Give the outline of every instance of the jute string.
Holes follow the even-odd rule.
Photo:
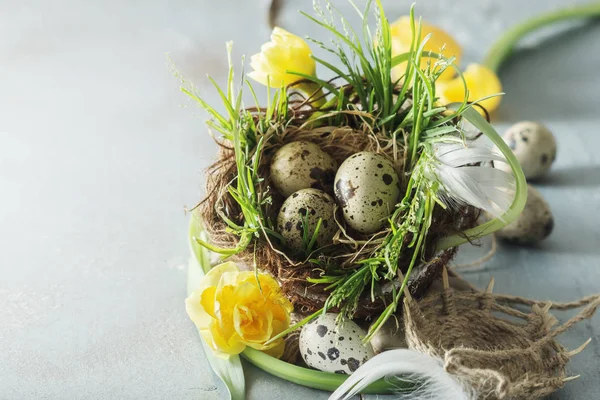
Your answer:
[[[591,317],[600,305],[600,295],[590,296],[569,303],[542,302],[515,296],[493,294],[493,280],[486,291],[455,291],[448,283],[448,273],[444,270],[443,275],[444,287],[441,293],[435,293],[420,300],[406,298],[404,304],[404,319],[407,343],[410,348],[444,360],[446,370],[462,382],[475,390],[481,399],[494,399],[529,400],[543,397],[556,390],[575,377],[567,378],[565,368],[570,358],[584,349],[589,340],[573,351],[568,351],[554,339],[579,322]],[[580,312],[563,324],[557,326],[558,320],[550,313],[551,309],[566,310],[584,307]],[[517,306],[529,306],[529,312],[520,311]]]

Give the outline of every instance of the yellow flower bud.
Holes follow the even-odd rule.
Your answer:
[[[251,66],[254,70],[248,74],[251,78],[264,85],[270,84],[271,87],[278,88],[291,84],[303,79],[300,76],[287,73],[286,71],[292,71],[301,73],[312,76],[316,75],[316,65],[314,60],[311,56],[312,52],[308,44],[304,40],[297,36],[292,34],[281,28],[275,27],[271,35],[271,41],[262,45],[260,53],[256,54],[251,57]]]
[[[432,34],[424,47],[424,53],[428,52],[441,53],[447,58],[455,57],[454,64],[459,64],[462,53],[461,47],[450,35],[440,28],[421,21],[421,35],[419,42],[423,40],[427,35]],[[410,51],[412,36],[410,20],[410,16],[403,16],[390,25],[392,45],[392,56],[396,56]],[[407,65],[405,62],[393,68],[392,72],[392,76],[395,80],[399,79],[404,75]],[[437,80],[450,80],[455,74],[454,68],[447,68]],[[434,64],[437,59],[423,57],[421,61],[421,69],[425,69],[428,63]]]
[[[469,94],[468,101],[473,101],[502,92],[502,85],[497,75],[491,70],[483,65],[475,64],[470,64],[463,74]],[[465,95],[464,85],[459,76],[447,82],[441,81],[436,81],[436,90],[441,102],[444,104],[455,102],[463,102]],[[494,111],[499,105],[501,101],[501,96],[497,96],[485,100],[479,103],[489,112]],[[475,110],[480,110],[476,106]]]
[[[259,273],[257,277],[253,271],[242,271],[231,261],[212,268],[202,280],[199,288],[186,299],[186,310],[189,316],[196,325],[202,337],[219,357],[226,358],[230,355],[241,353],[248,346],[263,351],[275,357],[279,357],[283,354],[285,342],[281,338],[267,345],[264,344],[271,338],[287,329],[290,324],[290,314],[293,310],[293,306],[284,296],[278,283],[270,275]]]

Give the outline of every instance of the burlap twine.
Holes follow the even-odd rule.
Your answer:
[[[600,304],[600,295],[592,296],[570,303],[539,302],[525,298],[492,294],[493,279],[486,291],[458,291],[449,286],[447,273],[444,269],[442,290],[417,300],[407,296],[404,302],[404,320],[407,344],[409,348],[444,360],[446,371],[468,386],[472,387],[482,400],[528,400],[541,398],[564,386],[566,382],[578,377],[566,377],[566,365],[572,356],[583,350],[590,340],[575,350],[568,351],[554,339],[575,324],[592,316]],[[573,309],[584,307],[579,313],[565,323],[557,326],[557,319],[548,311]],[[528,308],[528,312],[520,311],[516,306]]]

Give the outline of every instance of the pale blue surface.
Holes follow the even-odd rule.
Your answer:
[[[217,100],[204,74],[208,73],[223,83],[226,64],[224,40],[235,40],[235,55],[254,53],[268,36],[263,2],[223,0],[76,1],[0,0],[0,333],[0,399],[220,399],[223,392],[204,360],[196,331],[184,313],[187,250],[185,205],[192,206],[202,193],[202,172],[216,151],[196,111],[177,107],[186,102],[165,66],[164,53],[171,52],[172,58],[213,103]],[[557,223],[553,236],[536,248],[501,246],[492,261],[465,276],[481,287],[494,275],[496,291],[542,299],[568,301],[600,291],[600,172],[598,118],[600,31],[599,23],[568,31],[519,53],[501,72],[507,95],[496,119],[499,129],[526,118],[545,122],[559,138],[558,159],[548,179],[537,185],[551,206]],[[488,47],[505,28],[547,9],[582,2],[505,0],[435,1],[419,1],[417,12],[452,32],[465,47],[465,63],[481,60]],[[575,348],[591,336],[595,340],[569,366],[570,373],[583,375],[551,398],[581,400],[600,398],[600,318],[582,323],[560,339],[569,348]],[[328,393],[299,387],[247,367],[248,399],[327,399]],[[295,12],[296,2],[308,11],[311,1],[291,2],[283,10],[281,25],[298,34],[323,35]],[[391,18],[406,13],[411,1],[383,1]],[[486,252],[487,241],[481,249],[463,249],[457,263],[473,259]],[[354,13],[343,0],[334,1],[350,17]]]

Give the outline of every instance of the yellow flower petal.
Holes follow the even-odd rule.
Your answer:
[[[243,306],[237,306],[234,312],[234,316],[236,331],[237,333],[245,344],[258,344],[262,345],[272,337],[273,328],[272,327],[272,314],[269,309],[257,311]]]
[[[215,313],[213,308],[210,312],[203,307],[202,302],[203,301],[202,297],[205,290],[213,286],[216,286],[220,280],[222,273],[239,271],[239,269],[235,263],[231,262],[227,262],[214,267],[204,276],[198,289],[191,294],[186,300],[186,310],[190,318],[197,325],[199,329],[206,329],[210,323],[212,318],[211,313]],[[212,295],[214,298],[214,293]]]
[[[216,318],[215,311],[215,301],[216,287],[212,286],[204,290],[201,295],[200,303],[203,309],[209,317]]]
[[[290,313],[294,308],[283,294],[277,281],[269,275],[250,271],[240,271],[234,263],[226,263],[214,268],[203,278],[199,289],[190,295],[186,301],[186,309],[190,317],[194,322],[203,338],[219,357],[225,357],[229,354],[239,354],[247,345],[262,351],[266,350],[280,356],[282,352],[281,339],[265,345],[267,341],[290,326]]]
[[[254,71],[249,74],[251,78],[262,84],[267,85],[267,76],[271,87],[277,88],[291,84],[303,79],[302,77],[285,72],[292,71],[314,76],[316,72],[316,65],[311,56],[312,54],[310,48],[306,42],[297,36],[292,34],[281,28],[276,27],[271,34],[271,41],[262,45],[261,53],[251,56],[251,66]]]
[[[193,292],[185,301],[186,307],[186,311],[191,320],[195,323],[198,329],[205,329],[211,321],[211,317],[203,308],[201,304],[201,297],[202,291],[197,291]]]
[[[208,343],[213,349],[219,352],[229,354],[239,354],[245,349],[245,345],[241,342],[239,336],[235,333],[231,335],[226,334],[221,328],[220,324],[214,323],[210,326],[211,342]]]
[[[459,64],[462,53],[462,48],[449,34],[442,29],[433,25],[421,21],[421,33],[420,42],[428,35],[432,34],[424,47],[424,52],[442,53],[446,58],[455,57],[455,64]],[[403,16],[390,25],[392,44],[392,55],[396,56],[410,51],[412,36],[410,20],[410,16]],[[392,74],[394,79],[400,79],[403,75],[406,69],[406,62],[393,68]],[[456,74],[453,68],[447,68],[437,80],[449,80]],[[424,57],[421,62],[421,69],[427,68],[428,63],[434,64],[437,60]]]
[[[475,64],[470,64],[463,74],[469,94],[468,101],[475,101],[482,98],[502,92],[502,85],[497,75],[491,70],[483,65]],[[462,102],[465,96],[463,80],[458,77],[448,82],[436,82],[436,89],[442,103]],[[493,111],[498,107],[501,102],[501,96],[495,96],[479,103],[489,112]],[[476,110],[480,109],[476,106]]]
[[[239,272],[239,269],[235,263],[231,262],[227,262],[216,266],[211,269],[203,278],[199,289],[203,290],[208,287],[217,285],[220,279],[222,274],[229,272]]]

